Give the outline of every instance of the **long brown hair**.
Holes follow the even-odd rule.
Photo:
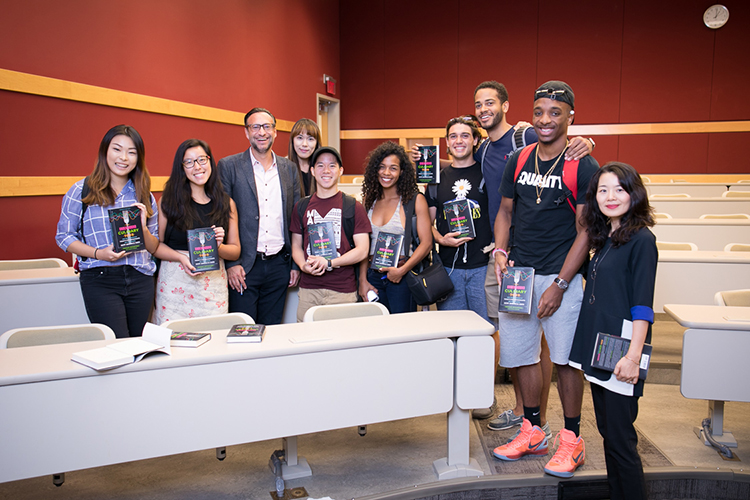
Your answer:
[[[153,215],[150,198],[150,177],[145,162],[145,150],[143,141],[140,135],[133,127],[125,125],[118,125],[107,131],[100,144],[98,158],[93,171],[87,178],[87,184],[89,188],[89,193],[82,201],[89,205],[109,206],[113,204],[117,195],[111,187],[111,174],[107,161],[107,155],[110,144],[113,138],[119,135],[124,135],[130,138],[136,147],[137,155],[136,167],[128,174],[129,179],[133,181],[136,193],[136,199],[146,207],[148,218]]]

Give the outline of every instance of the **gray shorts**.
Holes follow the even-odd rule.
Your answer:
[[[498,319],[499,287],[495,271],[495,261],[494,257],[491,253],[485,277],[485,296],[487,308],[487,315],[497,328]]]
[[[540,362],[542,329],[550,349],[550,356],[553,363],[561,365],[567,364],[575,332],[583,295],[583,282],[581,274],[577,274],[564,294],[560,307],[552,316],[541,319],[537,319],[538,303],[543,293],[554,281],[557,275],[535,275],[531,314],[527,315],[507,313],[499,313],[500,357],[500,365],[507,368],[531,365]]]

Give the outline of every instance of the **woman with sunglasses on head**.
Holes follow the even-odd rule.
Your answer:
[[[639,367],[644,343],[649,342],[654,318],[653,305],[655,277],[658,257],[655,235],[648,229],[654,225],[653,210],[648,201],[647,192],[638,173],[631,165],[612,161],[599,169],[592,178],[587,192],[583,216],[594,256],[590,264],[582,305],[570,357],[570,364],[582,370],[590,384],[598,428],[603,440],[611,499],[646,499],[646,489],[641,460],[637,451],[637,435],[633,424],[637,416],[639,397],[643,395],[644,381],[639,379]],[[595,368],[591,364],[599,332],[621,337],[631,337],[627,354],[617,362],[614,373]]]
[[[156,324],[175,319],[216,315],[228,312],[228,300],[227,277],[223,259],[238,260],[241,251],[235,202],[225,193],[208,144],[198,139],[188,139],[178,147],[174,158],[172,171],[159,202],[159,238],[163,243],[154,255],[162,260],[157,281],[155,319]],[[212,227],[218,248],[220,270],[197,273],[189,260],[188,229]]]
[[[368,300],[368,292],[374,292],[378,295],[379,301],[393,313],[416,311],[416,305],[406,284],[403,280],[404,275],[422,261],[430,251],[433,244],[430,215],[425,197],[419,191],[416,184],[416,175],[414,166],[403,147],[390,141],[380,145],[368,155],[362,190],[363,203],[372,227],[370,258],[363,260],[360,266],[359,292],[364,300]],[[379,232],[385,232],[403,235],[414,234],[414,228],[419,238],[419,245],[414,248],[414,238],[409,248],[402,248],[401,257],[396,267],[386,267],[376,270],[369,267],[375,251]]]
[[[288,158],[297,165],[298,171],[300,176],[301,198],[311,195],[314,190],[314,180],[310,171],[310,159],[313,153],[320,147],[321,135],[318,125],[313,121],[303,117],[294,124],[290,133],[289,148]]]
[[[145,148],[140,134],[131,126],[119,125],[108,130],[100,143],[98,157],[94,170],[88,177],[75,183],[63,197],[61,213],[57,227],[56,240],[61,249],[77,255],[82,295],[89,320],[93,323],[101,323],[110,327],[117,337],[140,336],[151,311],[154,297],[154,274],[156,267],[150,255],[160,246],[157,236],[157,204],[150,190],[150,178],[145,162]],[[140,212],[145,250],[130,252],[115,252],[110,227],[108,209],[136,206]]]

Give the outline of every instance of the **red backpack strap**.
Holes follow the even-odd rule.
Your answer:
[[[529,157],[532,151],[536,145],[536,143],[525,147],[520,150],[514,175],[514,182],[516,181],[522,169]]]
[[[574,160],[568,161],[566,160],[563,165],[562,180],[564,185],[569,189],[572,194],[573,202],[568,196],[566,199],[571,209],[576,213],[576,209],[575,202],[577,199],[578,190],[577,177],[578,168],[579,164],[579,160]]]

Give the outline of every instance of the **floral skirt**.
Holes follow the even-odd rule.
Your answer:
[[[226,314],[228,310],[228,299],[227,276],[223,259],[220,259],[220,270],[205,272],[193,277],[186,274],[180,262],[162,261],[160,267],[156,287],[156,305],[153,315],[153,321],[158,325],[170,320]]]

